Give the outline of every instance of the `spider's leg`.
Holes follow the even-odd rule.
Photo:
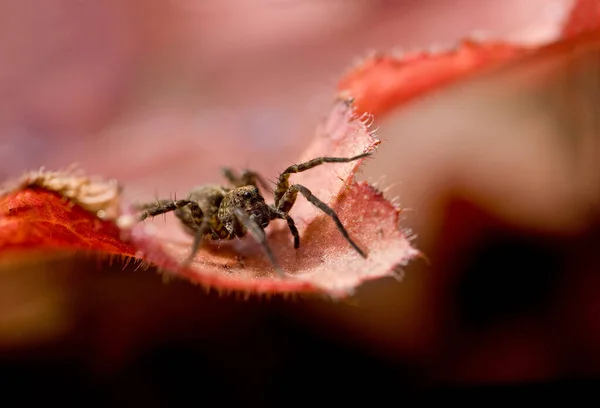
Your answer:
[[[225,178],[234,186],[238,187],[240,182],[240,178],[238,174],[236,174],[234,170],[230,168],[222,168],[222,173]]]
[[[142,204],[141,207],[145,209],[138,215],[138,219],[142,221],[149,217],[152,217],[179,209],[184,207],[190,204],[192,202],[189,200],[160,200],[152,205],[148,204],[149,205]]]
[[[282,219],[286,220],[290,231],[294,239],[294,248],[297,249],[299,248],[300,242],[299,234],[297,228],[293,219],[290,215],[277,209],[273,207],[269,207],[271,212],[271,219],[276,219],[274,218]]]
[[[239,176],[230,168],[223,168],[222,171],[225,178],[235,187],[242,187],[248,185],[252,185],[260,188],[266,191],[272,191],[272,189],[263,177],[258,173],[254,171],[250,170],[244,170],[241,176]]]
[[[289,178],[292,173],[300,173],[326,163],[345,163],[357,160],[371,155],[371,153],[365,153],[348,158],[332,157],[319,157],[303,163],[291,165],[280,174],[274,194],[275,198],[275,206],[279,208],[279,202],[290,187],[289,182]]]
[[[209,219],[204,217],[204,213],[196,201],[192,201],[184,208],[176,210],[175,215],[186,228],[187,232],[194,236],[194,239],[190,253],[184,262],[183,266],[188,266],[193,260],[202,243],[204,237],[211,229],[211,227]]]
[[[267,192],[273,192],[273,189],[265,179],[265,178],[258,173],[250,170],[244,170],[242,174],[242,179],[246,182],[262,189]]]
[[[134,203],[132,206],[135,210],[140,211],[148,209],[150,209],[158,207],[163,206],[173,201],[174,200],[168,199],[157,199],[157,200],[153,202],[141,203]]]
[[[240,223],[246,228],[262,247],[276,271],[281,277],[285,277],[285,275],[278,263],[268,243],[264,229],[251,217],[241,208],[235,208],[233,211],[235,216]]]
[[[289,188],[283,196],[279,206],[279,211],[289,211],[295,202],[298,192],[302,194],[309,202],[333,219],[338,229],[344,237],[350,244],[363,258],[367,258],[366,254],[351,238],[334,210],[315,196],[312,193],[309,189],[299,184],[296,184],[289,187]]]
[[[175,212],[175,216],[187,227],[194,232],[199,230],[204,220],[204,214],[200,207],[195,201],[191,201],[185,208],[177,209]]]
[[[209,232],[211,227],[209,221],[205,217],[202,221],[194,235],[194,239],[190,253],[184,262],[184,266],[188,266],[192,262],[202,243],[204,236]]]

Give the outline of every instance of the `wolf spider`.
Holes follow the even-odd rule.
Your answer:
[[[249,232],[259,242],[270,261],[280,276],[285,276],[276,259],[267,241],[264,229],[275,219],[285,220],[294,240],[294,249],[299,248],[300,242],[299,234],[294,221],[289,213],[296,201],[298,193],[302,194],[308,201],[332,218],[340,232],[348,242],[363,258],[367,257],[366,253],[353,241],[333,209],[313,195],[309,189],[299,184],[290,185],[289,178],[291,174],[305,171],[325,163],[348,163],[369,156],[368,152],[350,158],[328,157],[319,157],[300,164],[291,165],[279,175],[274,194],[274,205],[266,204],[265,200],[258,189],[259,185],[268,191],[268,186],[260,175],[252,171],[245,170],[240,177],[227,167],[222,171],[232,187],[209,185],[201,186],[191,191],[186,199],[176,200],[162,199],[152,203],[138,205],[137,209],[141,211],[138,217],[139,221],[162,214],[173,211],[187,232],[194,237],[191,253],[186,261],[186,265],[192,261],[204,238],[215,240],[227,240],[244,236]]]

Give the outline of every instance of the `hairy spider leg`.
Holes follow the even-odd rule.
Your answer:
[[[143,203],[134,203],[132,206],[135,210],[140,211],[144,210],[163,206],[172,202],[174,200],[170,199],[155,199],[157,200],[153,202]]]
[[[319,157],[303,163],[291,165],[282,172],[279,177],[278,180],[274,195],[275,201],[275,207],[281,210],[282,209],[279,203],[284,195],[287,191],[290,185],[289,182],[289,178],[292,173],[300,173],[326,163],[345,163],[357,160],[371,155],[371,153],[364,153],[350,158],[330,157]],[[287,213],[289,209],[283,211]]]
[[[300,243],[300,239],[299,234],[297,228],[293,219],[290,215],[279,210],[272,206],[270,206],[271,216],[271,220],[276,219],[282,219],[286,220],[289,229],[294,239],[294,248],[298,250]]]
[[[187,211],[180,208],[175,210],[175,216],[188,228],[195,232],[198,231],[205,221],[203,212],[197,202],[191,200],[187,206]]]
[[[250,216],[242,208],[236,208],[232,211],[237,219],[257,241],[262,247],[276,271],[281,277],[285,277],[285,275],[278,263],[268,243],[264,229]]]
[[[211,228],[209,220],[205,218],[202,221],[196,232],[195,231],[194,239],[190,253],[184,262],[184,266],[189,266],[195,257],[196,254],[201,246],[204,236],[209,232]]]
[[[237,176],[233,170],[229,168],[224,168],[223,173],[229,182],[236,187],[251,185],[258,187],[257,182],[264,189],[271,192],[272,190],[261,175],[251,170],[244,170],[241,177]],[[280,211],[273,206],[269,206],[271,217],[270,215],[271,220],[276,219],[281,219],[286,220],[289,229],[294,239],[294,247],[296,250],[299,246],[300,240],[298,231],[294,221],[288,214]]]
[[[193,260],[201,245],[204,238],[212,229],[211,220],[205,216],[200,206],[195,201],[191,201],[187,207],[187,212],[179,209],[175,211],[175,215],[181,221],[183,225],[187,227],[189,232],[194,235],[194,239],[190,253],[184,262],[184,266],[188,266]]]
[[[338,229],[344,237],[350,244],[363,258],[367,258],[366,254],[351,238],[334,210],[315,196],[312,193],[309,189],[299,184],[296,184],[289,187],[280,201],[278,210],[282,212],[287,211],[292,208],[296,200],[298,191],[312,204],[333,219]]]
[[[175,215],[187,226],[195,225],[194,232],[194,239],[191,251],[184,263],[184,266],[189,265],[193,260],[202,243],[204,236],[210,231],[211,227],[209,220],[205,218],[201,209],[195,201],[187,200],[157,200],[156,203],[141,204],[136,206],[138,208],[147,208],[139,216],[140,220],[173,211],[175,211]],[[189,208],[189,212],[176,211],[186,206]]]
[[[147,208],[139,214],[138,219],[142,221],[149,217],[152,217],[179,209],[184,207],[192,203],[192,201],[184,199],[185,200],[159,200],[155,203],[150,204],[142,204],[138,206],[141,208]]]
[[[249,170],[244,170],[241,176],[239,176],[230,168],[223,168],[222,171],[225,178],[235,187],[242,187],[248,185],[252,185],[258,188],[259,187],[266,191],[272,192],[272,189],[263,177],[259,173]]]

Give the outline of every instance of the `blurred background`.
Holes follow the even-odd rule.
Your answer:
[[[401,284],[387,279],[364,285],[351,303],[333,303],[317,299],[245,301],[204,291],[182,281],[165,285],[153,270],[126,269],[89,258],[58,257],[45,261],[4,262],[0,274],[0,373],[7,391],[17,385],[30,389],[20,400],[35,403],[53,397],[75,403],[164,405],[189,401],[278,406],[289,401],[311,403],[325,396],[342,403],[359,397],[403,399],[428,389],[448,393],[509,384],[548,385],[552,389],[586,379],[593,384],[600,369],[598,178],[597,114],[600,64],[596,47],[578,57],[558,51],[450,86],[377,120],[382,147],[359,177],[382,184],[407,210],[402,224],[417,234],[415,245],[431,258],[431,265],[414,261]],[[4,179],[41,166],[56,170],[77,161],[86,172],[119,179],[134,199],[184,192],[194,185],[219,179],[221,165],[248,166],[270,175],[298,158],[331,105],[340,75],[370,51],[447,50],[467,35],[536,45],[556,39],[572,1],[312,0],[172,0],[83,2],[76,0],[2,0],[0,8],[0,176]]]

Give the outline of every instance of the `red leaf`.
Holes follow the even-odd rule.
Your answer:
[[[296,219],[301,235],[301,248],[295,251],[285,223],[273,223],[268,230],[269,241],[282,267],[291,277],[284,280],[275,275],[260,246],[250,237],[235,242],[222,242],[202,248],[190,268],[180,266],[191,248],[191,237],[185,235],[176,220],[171,217],[167,223],[148,222],[134,226],[130,233],[131,244],[121,241],[113,217],[120,192],[107,188],[107,183],[95,183],[64,173],[39,173],[27,177],[19,187],[4,195],[0,202],[0,251],[37,249],[91,250],[111,254],[134,255],[155,264],[166,271],[208,287],[213,286],[219,289],[261,293],[319,292],[337,296],[347,295],[364,280],[396,275],[396,266],[418,255],[418,251],[412,248],[398,226],[399,211],[370,185],[354,183],[353,177],[360,162],[346,164],[326,165],[295,176],[296,181],[310,188],[315,195],[335,209],[351,235],[368,254],[368,259],[361,258],[342,237],[331,220],[300,198],[290,214]],[[367,60],[340,81],[339,89],[354,98],[356,111],[383,114],[416,97],[477,72],[517,58],[531,52],[528,48],[500,43],[478,43],[466,40],[455,50],[437,54],[417,53],[400,57],[380,56]],[[314,142],[299,160],[305,160],[320,156],[350,156],[375,149],[378,142],[345,102],[338,102],[320,130]],[[597,2],[579,1],[565,30],[565,36],[596,26]]]
[[[192,238],[184,235],[178,223],[172,217],[166,222],[148,222],[135,226],[131,233],[132,241],[143,254],[143,258],[193,282],[221,289],[263,293],[310,292],[322,292],[334,296],[345,296],[363,281],[380,277],[397,275],[396,266],[404,263],[418,254],[398,228],[399,210],[368,184],[354,182],[353,177],[360,163],[354,162],[346,164],[327,164],[294,176],[294,181],[308,187],[315,195],[335,209],[350,235],[368,254],[368,259],[363,259],[344,239],[334,225],[333,221],[300,197],[290,213],[295,220],[301,235],[301,247],[294,250],[292,239],[285,222],[273,222],[268,229],[268,238],[278,261],[290,277],[284,280],[277,275],[258,244],[249,236],[239,241],[217,243],[201,250],[191,267],[185,268],[181,266],[183,260],[189,255]],[[368,130],[364,123],[355,117],[352,107],[343,100],[337,104],[317,133],[317,137],[299,160],[304,160],[322,156],[349,157],[372,150],[380,143]]]
[[[422,52],[397,57],[386,55],[380,55],[366,60],[341,80],[338,86],[341,92],[355,98],[356,107],[358,112],[369,112],[378,116],[400,106],[404,103],[427,92],[472,74],[482,69],[510,60],[527,52],[527,48],[519,46],[500,43],[478,43],[471,41],[463,41],[455,50],[434,54]]]
[[[572,37],[578,34],[600,28],[600,0],[577,0],[572,9],[562,32],[563,37]]]
[[[0,253],[19,252],[27,250],[62,250],[73,251],[82,250],[100,252],[113,255],[133,256],[135,252],[130,246],[119,239],[120,231],[111,221],[100,219],[95,215],[56,192],[35,186],[16,190],[0,197]]]
[[[483,70],[513,60],[536,49],[519,45],[496,42],[480,43],[465,39],[456,49],[434,54],[423,51],[397,57],[383,54],[367,59],[351,70],[338,84],[338,88],[343,94],[354,98],[357,111],[370,113],[379,116],[417,97]],[[577,0],[574,5],[563,28],[562,37],[567,38],[600,28],[600,0]]]
[[[345,164],[325,164],[309,171],[293,176],[293,181],[305,185],[319,198],[335,209],[350,235],[369,256],[364,260],[342,236],[331,219],[300,197],[290,213],[295,219],[301,236],[301,247],[296,251],[285,222],[273,222],[268,229],[269,242],[281,267],[291,277],[283,279],[277,275],[259,245],[250,236],[231,242],[220,241],[201,249],[191,267],[181,267],[191,248],[192,237],[185,235],[176,219],[170,215],[167,223],[148,221],[134,225],[131,231],[119,231],[113,222],[118,210],[121,190],[113,183],[93,182],[87,178],[69,173],[36,172],[26,175],[17,187],[2,197],[0,217],[0,251],[38,249],[88,250],[136,257],[155,264],[164,271],[200,284],[220,290],[234,290],[256,293],[320,292],[336,297],[347,295],[363,281],[380,277],[398,275],[397,266],[418,255],[401,232],[398,225],[399,210],[367,183],[354,183],[353,177],[360,163],[356,161]],[[317,132],[316,138],[300,159],[304,160],[322,156],[349,157],[374,150],[379,142],[369,131],[365,122],[371,121],[370,117],[356,118],[352,105],[340,100]],[[120,241],[128,232],[131,244]],[[119,220],[123,222],[132,216],[125,214]]]

